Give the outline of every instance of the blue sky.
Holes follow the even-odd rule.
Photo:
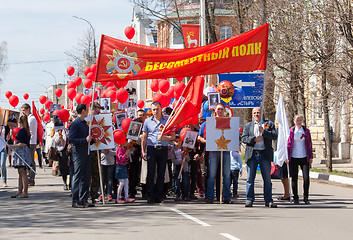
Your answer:
[[[81,20],[71,17],[74,15],[88,20],[95,29],[97,42],[99,41],[101,33],[115,38],[127,40],[124,34],[124,29],[131,24],[133,9],[132,3],[128,0],[101,0],[97,1],[89,0],[18,0],[14,1],[0,0],[0,41],[6,41],[8,49],[7,55],[9,64],[6,72],[0,76],[4,79],[0,83],[0,107],[5,108],[14,109],[9,104],[5,94],[8,90],[19,97],[20,101],[17,107],[21,106],[24,102],[38,101],[39,96],[45,95],[46,88],[56,83],[54,79],[50,74],[43,72],[43,70],[50,72],[55,75],[58,83],[63,83],[70,79],[65,71],[70,62],[69,58],[63,52],[71,50],[78,44],[79,39],[83,37],[85,33],[89,28],[89,24]],[[28,93],[30,97],[27,101],[23,99],[23,93]],[[58,60],[56,61],[48,62],[48,60]],[[25,63],[27,62],[38,62],[36,63]]]

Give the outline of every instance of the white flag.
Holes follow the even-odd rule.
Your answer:
[[[289,136],[289,127],[286,115],[283,99],[281,94],[280,94],[276,111],[276,122],[278,122],[278,128],[277,149],[276,154],[277,152],[277,159],[275,163],[277,165],[282,166],[285,160],[288,159],[287,144]]]

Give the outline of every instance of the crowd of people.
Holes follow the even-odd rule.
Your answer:
[[[75,113],[72,113],[64,128],[54,128],[53,119],[48,123],[42,122],[45,130],[42,137],[44,141],[43,154],[38,149],[37,122],[28,103],[21,107],[22,114],[19,120],[20,132],[13,134],[14,126],[2,128],[1,135],[8,143],[7,147],[1,151],[1,170],[3,181],[3,186],[7,188],[6,173],[6,158],[12,156],[12,166],[18,169],[19,178],[17,191],[11,198],[28,198],[28,186],[35,186],[35,177],[36,165],[34,161],[34,154],[37,150],[38,159],[43,157],[53,168],[53,175],[61,175],[63,182],[63,189],[71,192],[73,208],[81,208],[92,207],[101,202],[133,203],[141,190],[141,199],[146,200],[148,204],[161,203],[168,197],[174,196],[175,201],[191,201],[203,197],[206,204],[212,204],[216,199],[226,204],[232,203],[232,198],[239,198],[238,179],[243,173],[242,158],[238,151],[206,151],[206,121],[200,117],[198,124],[188,126],[191,130],[199,132],[194,149],[182,148],[183,139],[180,134],[181,129],[171,134],[161,135],[168,120],[170,109],[162,109],[160,102],[152,102],[150,111],[146,113],[143,109],[137,110],[137,118],[132,120],[144,124],[138,140],[126,139],[125,144],[115,144],[114,148],[89,152],[89,145],[96,141],[89,133],[89,127],[85,119],[89,115],[99,115],[102,108],[98,102],[93,102],[91,114],[89,106],[78,103]],[[246,124],[241,135],[241,141],[245,146],[245,161],[247,170],[246,197],[245,207],[252,207],[255,199],[255,181],[258,165],[260,165],[264,188],[264,197],[265,207],[277,208],[272,198],[271,165],[273,158],[273,143],[277,138],[277,131],[273,122],[262,118],[260,108],[253,108],[252,113],[252,121]],[[309,169],[313,158],[310,131],[303,124],[303,116],[297,115],[294,121],[295,126],[290,129],[290,136],[288,140],[288,159],[285,164],[289,165],[295,204],[299,204],[298,187],[298,166],[303,170],[304,188],[304,203],[309,205]],[[221,103],[215,106],[214,117],[226,117],[225,106]],[[223,153],[223,180],[219,179],[221,155]],[[289,200],[288,184],[284,184],[286,193],[279,200]],[[288,172],[282,171],[282,178],[288,180]],[[113,123],[112,129],[119,128]],[[220,189],[220,182],[224,184]]]

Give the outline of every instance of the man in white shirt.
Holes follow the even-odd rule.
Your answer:
[[[35,117],[31,112],[31,108],[29,104],[26,103],[21,106],[21,112],[26,115],[27,115],[28,119],[28,122],[30,130],[31,135],[30,138],[30,146],[31,162],[31,166],[35,171],[36,169],[36,165],[34,159],[34,154],[36,149],[37,141],[37,122]],[[29,174],[29,186],[34,186],[35,184],[35,175],[33,171],[30,171]]]

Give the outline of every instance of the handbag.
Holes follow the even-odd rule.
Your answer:
[[[57,161],[58,159],[58,152],[56,148],[54,147],[50,147],[48,155],[48,158],[54,161]]]

